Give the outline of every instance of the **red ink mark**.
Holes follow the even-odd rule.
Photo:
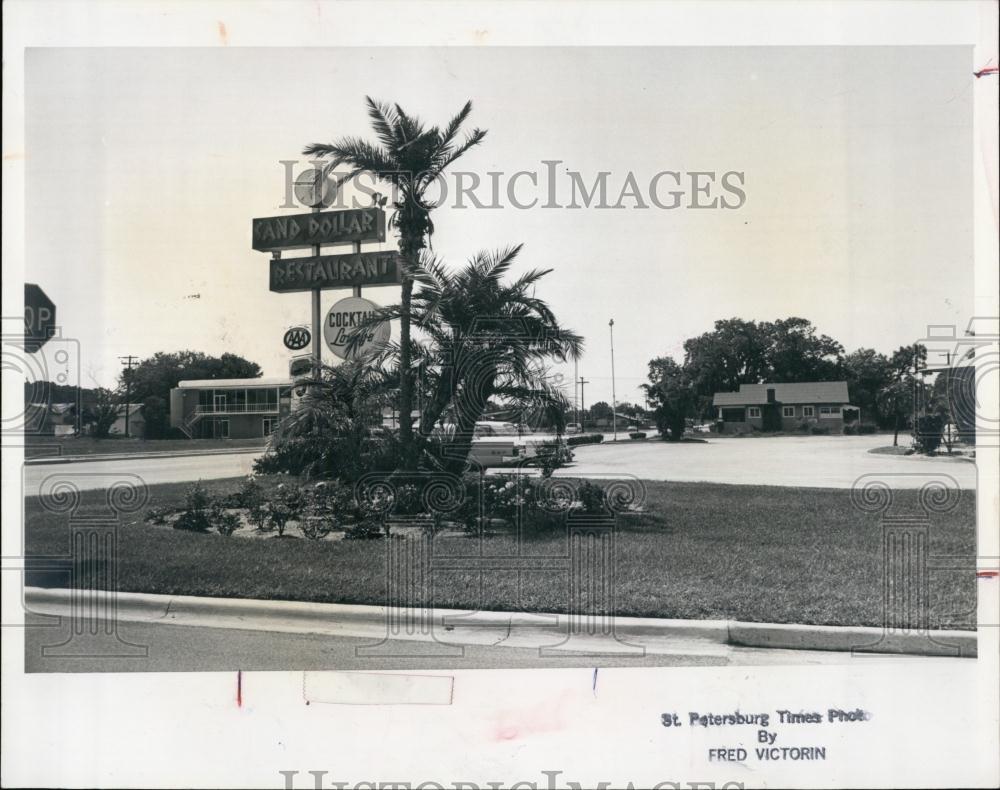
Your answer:
[[[977,79],[981,77],[999,73],[998,72],[998,66],[987,66],[977,71],[974,71],[973,74]]]
[[[1000,577],[1000,571],[994,570],[984,570],[982,571],[977,571],[977,578],[995,578]]]
[[[242,705],[242,672],[238,670],[237,675],[237,686],[236,701],[238,706],[241,707]]]
[[[223,46],[228,46],[228,32],[225,24],[221,20],[217,22],[218,30],[218,34],[221,42]]]

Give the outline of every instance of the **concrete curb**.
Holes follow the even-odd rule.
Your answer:
[[[47,456],[25,459],[25,465],[63,464],[73,463],[93,462],[156,458],[185,457],[255,453],[263,453],[266,448],[262,447],[238,447],[229,449],[147,452],[135,453],[101,454],[69,456]]]
[[[964,657],[977,656],[977,632],[948,630],[907,633],[889,633],[879,628],[756,623],[719,620],[692,620],[616,617],[613,625],[617,638],[649,637],[705,640],[710,643],[745,647]],[[193,618],[211,618],[213,627],[267,630],[271,626],[283,632],[326,633],[338,623],[386,627],[388,609],[378,606],[123,593],[116,595],[116,612],[122,620],[153,621]],[[473,612],[449,609],[433,609],[433,623],[439,637],[456,628],[509,629],[558,629],[565,626],[566,614],[538,613]],[[57,615],[72,605],[72,590],[26,587],[23,598],[29,611]],[[419,616],[418,610],[405,609],[392,615],[395,621],[405,621],[408,615]]]

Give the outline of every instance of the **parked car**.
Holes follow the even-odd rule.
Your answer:
[[[543,455],[553,452],[560,440],[553,435],[526,433],[524,429],[513,423],[496,421],[481,421],[476,423],[469,459],[485,467],[494,467],[534,461]],[[441,430],[452,434],[456,428],[453,424],[447,424]]]
[[[571,423],[567,423],[564,433],[571,434],[583,433],[583,426],[579,423],[573,422]]]

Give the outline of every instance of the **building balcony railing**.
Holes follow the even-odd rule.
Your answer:
[[[278,404],[258,404],[236,403],[226,403],[228,404],[210,405],[197,405],[195,411],[195,415],[226,414],[279,414],[279,409]]]

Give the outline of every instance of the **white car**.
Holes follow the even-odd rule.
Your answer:
[[[493,467],[518,464],[526,461],[530,462],[553,449],[558,439],[553,435],[527,433],[514,423],[497,421],[478,421],[476,426],[468,459],[483,467]],[[447,424],[442,427],[444,432],[451,434],[455,429],[454,424]]]

